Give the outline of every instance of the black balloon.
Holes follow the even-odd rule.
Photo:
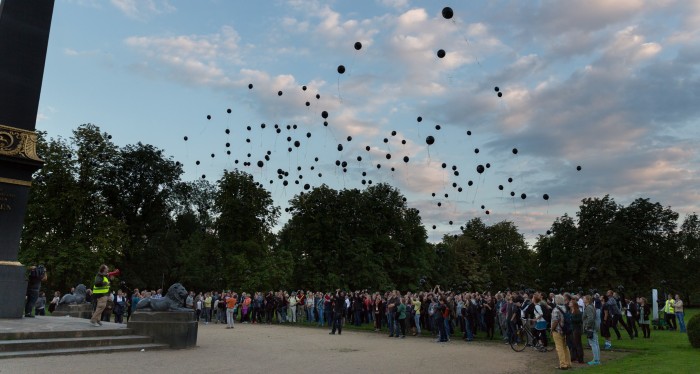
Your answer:
[[[345,70],[345,69],[344,65],[339,65],[337,68],[338,73],[340,74],[344,74]]]
[[[548,194],[544,194],[543,197],[544,200],[549,200],[549,196]]]
[[[437,51],[437,57],[440,58],[444,58],[446,54],[446,52],[442,49],[441,49]]]
[[[442,10],[442,16],[446,19],[450,19],[452,18],[454,14],[452,8],[450,7],[444,7]]]
[[[418,117],[417,118],[417,122],[422,122],[422,117],[420,116]]]
[[[370,151],[370,146],[367,146],[365,147],[366,151]]]
[[[517,154],[518,153],[518,149],[517,148],[513,148],[512,152],[513,154]]]
[[[322,114],[322,118],[326,119],[327,117],[328,119],[328,113],[327,111],[323,111]]]
[[[468,130],[467,133],[468,136],[472,136],[470,135],[472,134],[470,130]]]
[[[261,168],[264,166],[264,162],[261,160],[260,159],[257,163],[257,166]]]
[[[207,115],[207,120],[210,120],[211,119],[211,115]]]
[[[349,137],[348,135],[347,140],[349,143],[352,139],[352,137],[350,136]]]
[[[430,145],[434,144],[435,140],[433,136],[429,136],[426,138],[426,142],[429,146]]]
[[[483,173],[485,170],[484,166],[480,164],[481,165],[478,165],[476,169],[479,174]]]
[[[409,158],[408,156],[404,156],[403,159],[404,162],[407,163],[409,162]]]
[[[307,86],[303,85],[302,88],[303,91],[306,91],[307,90]]]
[[[509,183],[512,183],[513,180],[514,179],[509,177],[508,180]]]
[[[186,136],[184,136],[184,141],[187,141],[188,139],[188,137]]]
[[[278,96],[282,96],[283,94],[284,93],[280,90],[279,92],[278,90]]]
[[[359,42],[355,42],[354,47],[356,50],[360,50],[362,47],[362,43],[358,41]]]
[[[524,193],[521,194],[521,199],[526,199],[527,195]]]
[[[469,185],[467,186],[472,186],[473,185],[473,181],[469,180],[467,184]]]
[[[196,165],[200,165],[200,161],[198,159],[196,162]]]
[[[504,186],[503,185],[499,185],[498,188],[499,190],[503,190],[504,188]]]
[[[338,148],[337,146],[338,151],[342,151],[343,149],[343,148],[342,144],[338,144]]]
[[[227,109],[227,113],[229,113],[229,114],[233,111],[230,109],[231,108]]]
[[[387,153],[386,155],[386,159],[391,159],[391,154]]]
[[[577,165],[577,169],[576,167],[577,171],[581,171],[582,167],[579,165],[578,167]]]
[[[475,148],[474,151],[477,155],[479,152],[480,152],[478,148]]]
[[[248,87],[250,89],[254,88],[253,87],[253,84],[249,84]]]

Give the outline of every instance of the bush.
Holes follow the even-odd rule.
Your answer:
[[[700,348],[700,314],[697,314],[687,322],[687,332],[688,338],[692,347],[696,348]]]

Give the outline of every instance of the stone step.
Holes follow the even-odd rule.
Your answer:
[[[71,355],[78,354],[101,353],[130,352],[137,352],[142,350],[149,351],[154,350],[167,349],[169,345],[161,344],[131,344],[127,345],[120,345],[93,347],[73,348],[52,349],[28,351],[0,352],[0,359],[10,358],[41,357],[53,355]]]
[[[81,348],[115,346],[121,346],[139,344],[148,344],[153,342],[152,338],[147,336],[129,335],[123,335],[119,336],[104,336],[82,337],[75,338],[71,337],[54,338],[46,339],[31,339],[9,340],[0,341],[0,353],[5,352],[32,351],[42,351],[54,349]]]
[[[133,335],[133,330],[123,327],[117,328],[105,326],[100,327],[88,327],[84,329],[70,329],[28,331],[22,331],[0,332],[0,341],[13,340],[42,339],[69,338],[98,337],[104,337],[130,335]]]

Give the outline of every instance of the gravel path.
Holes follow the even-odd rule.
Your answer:
[[[443,344],[436,343],[433,339],[408,337],[404,339],[389,338],[384,334],[361,331],[346,331],[341,335],[329,335],[327,329],[289,327],[291,326],[237,324],[234,330],[226,330],[223,325],[211,324],[206,326],[202,324],[199,328],[198,345],[195,349],[68,356],[51,356],[43,358],[9,359],[0,361],[0,373],[129,373],[286,373],[403,373],[458,372],[481,373],[520,373],[550,371],[556,363],[555,352],[544,354],[529,351],[518,353],[512,351],[508,345],[492,343],[467,343],[459,339]]]

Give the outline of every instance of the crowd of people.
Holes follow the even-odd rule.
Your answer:
[[[441,344],[456,338],[471,342],[479,334],[485,339],[501,339],[507,344],[532,344],[533,342],[519,341],[516,331],[524,325],[531,329],[541,345],[547,347],[551,338],[556,348],[561,369],[571,368],[572,363],[600,365],[599,335],[604,339],[603,349],[609,350],[613,348],[612,336],[622,340],[621,329],[631,339],[639,338],[640,329],[642,338],[651,338],[652,307],[645,297],[629,298],[612,291],[602,294],[589,295],[565,293],[560,294],[518,291],[490,293],[442,291],[437,285],[433,290],[414,293],[395,290],[387,292],[370,292],[366,290],[351,292],[338,290],[330,292],[294,291],[239,293],[232,291],[190,292],[185,301],[185,306],[193,310],[197,320],[204,324],[221,324],[232,330],[236,323],[265,324],[288,324],[303,323],[329,328],[329,334],[341,334],[345,325],[371,325],[375,332],[387,332],[389,337],[402,339],[408,336],[430,335]],[[676,329],[669,317],[679,321],[680,331],[684,332],[683,303],[679,295],[670,295],[664,307],[669,330]],[[147,297],[161,297],[161,291],[134,291],[127,301],[127,310],[132,313],[138,301]],[[591,348],[591,357],[587,362],[584,358],[584,343]]]
[[[429,291],[403,293],[397,290],[382,292],[357,291],[347,292],[338,289],[332,292],[292,291],[238,293],[233,291],[189,292],[183,304],[194,311],[196,320],[206,324],[213,323],[225,325],[227,329],[234,329],[235,323],[268,324],[307,323],[331,329],[329,334],[342,334],[344,325],[371,325],[375,332],[387,331],[389,337],[403,339],[408,335],[430,335],[441,344],[456,338],[472,341],[480,333],[486,339],[495,339],[497,330],[500,339],[514,347],[523,344],[549,347],[549,330],[559,358],[559,369],[572,368],[572,361],[581,364],[600,365],[599,334],[605,340],[603,349],[612,350],[612,333],[621,340],[620,326],[631,339],[638,338],[640,329],[644,338],[651,338],[652,307],[645,297],[629,298],[610,290],[603,294],[548,293],[523,291],[489,292],[464,292],[444,291],[437,286]],[[95,287],[87,290],[86,301],[94,303],[95,310],[91,323],[95,326],[101,325],[101,321],[110,321],[113,314],[115,323],[124,323],[124,316],[128,320],[142,298],[164,298],[162,289],[154,291],[133,289],[128,296],[122,289],[111,291],[108,269],[103,265],[95,279]],[[663,306],[664,320],[669,330],[685,331],[683,303],[679,295],[669,295]],[[536,341],[526,341],[519,332],[524,328],[531,329]],[[587,363],[584,358],[583,335],[591,349],[592,358]],[[59,301],[61,295],[57,292],[48,307],[51,312]],[[43,313],[45,299],[36,308],[36,313]]]

